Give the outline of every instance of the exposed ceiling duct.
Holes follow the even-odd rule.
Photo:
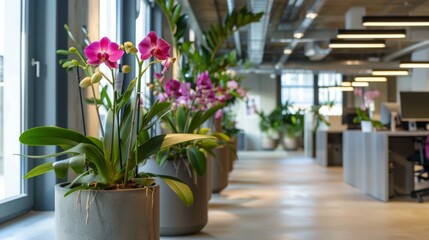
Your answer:
[[[321,48],[318,44],[313,41],[314,42],[307,42],[304,46],[304,55],[313,61],[318,61],[322,60],[331,52],[331,48]]]
[[[314,20],[314,18],[308,18],[304,16],[303,20],[301,22],[295,31],[295,33],[301,33],[304,37],[307,30],[311,25]],[[318,14],[319,12],[326,0],[315,0],[313,4],[307,9],[307,12],[312,12],[310,13]],[[278,69],[279,68],[286,62],[290,55],[290,54],[286,54],[281,57],[280,58],[277,64],[276,63]],[[289,52],[292,53],[292,52],[298,44],[300,39],[294,38],[287,48],[291,51]]]
[[[264,14],[259,22],[251,24],[249,28],[248,39],[249,44],[248,45],[248,56],[250,63],[254,64],[258,64],[262,63],[267,32],[268,24],[272,6],[273,0],[259,1],[261,0],[250,0],[250,9],[254,12],[264,12]]]

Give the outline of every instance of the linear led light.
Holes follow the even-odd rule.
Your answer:
[[[343,29],[339,29],[337,33],[337,38],[344,39],[365,39],[386,38],[395,38],[397,39],[402,38],[406,38],[406,30],[404,29],[396,29],[380,30],[370,29],[372,30],[361,29],[351,30]]]
[[[353,91],[354,89],[353,87],[349,86],[333,86],[329,87],[330,90],[345,91]]]
[[[355,87],[368,87],[369,85],[369,83],[367,82],[352,82],[352,86]]]
[[[415,61],[413,62],[400,62],[399,67],[402,68],[429,68],[429,62],[421,61]]]
[[[356,77],[355,76],[354,81],[359,82],[383,82],[387,81],[387,78],[385,77],[366,76],[361,76],[363,77]]]
[[[429,26],[429,16],[365,16],[362,18],[362,22],[363,26]]]
[[[385,41],[381,40],[352,40],[336,39],[332,39],[329,44],[329,48],[383,48],[387,47]]]
[[[408,70],[396,69],[380,69],[376,70],[372,70],[372,75],[377,76],[404,76],[409,74]]]
[[[349,87],[353,85],[352,84],[351,82],[343,82],[342,81],[341,86],[345,87]]]

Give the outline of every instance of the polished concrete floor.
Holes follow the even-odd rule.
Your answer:
[[[342,182],[342,168],[326,168],[318,166],[312,159],[294,154],[290,155],[282,154],[267,155],[267,153],[247,153],[242,155],[230,177],[230,186],[220,194],[214,194],[210,203],[209,222],[201,233],[191,236],[160,238],[164,240],[183,239],[257,239],[266,240],[311,239],[347,240],[351,239],[362,240],[429,239],[429,196],[426,203],[420,204],[413,200],[406,197],[393,199],[389,202],[380,202],[361,193],[356,189]],[[0,225],[0,239],[11,239],[15,240],[28,239],[35,240],[53,239],[53,229],[54,221],[52,212],[34,213],[5,225]]]

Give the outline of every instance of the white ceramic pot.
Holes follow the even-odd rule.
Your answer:
[[[373,130],[372,122],[370,121],[361,121],[361,128],[362,132],[372,132]]]

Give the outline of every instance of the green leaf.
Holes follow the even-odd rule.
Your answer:
[[[103,138],[104,154],[105,158],[110,160],[111,158],[111,154],[113,154],[114,148],[113,149],[114,136],[116,129],[113,129],[114,115],[112,110],[109,110],[107,115],[105,127],[104,140]]]
[[[195,147],[191,146],[186,149],[187,155],[188,161],[189,159],[190,164],[195,171],[199,176],[203,176],[205,174],[206,170],[206,159],[204,153],[202,152],[198,149]]]
[[[144,115],[143,126],[145,126],[156,116],[160,116],[164,114],[164,113],[168,111],[171,104],[170,102],[160,102],[156,101],[151,107],[148,113]]]
[[[186,121],[186,115],[183,107],[178,107],[177,110],[177,114],[176,119],[179,132],[184,132]]]
[[[155,175],[157,176],[169,186],[171,190],[176,193],[176,194],[187,207],[188,207],[192,206],[194,202],[194,198],[191,190],[189,186],[184,183],[180,180],[176,178],[170,176],[160,175]]]
[[[174,25],[175,24],[179,18],[182,11],[182,5],[180,4],[176,4],[173,8],[172,12],[172,16],[171,21]]]
[[[165,163],[168,159],[170,155],[170,151],[166,150],[161,150],[163,151],[159,151],[156,156],[157,163],[161,166],[165,164]]]
[[[43,174],[52,170],[53,168],[53,162],[49,162],[37,166],[28,172],[24,177],[26,179],[30,178]]]
[[[120,109],[126,105],[128,103],[131,96],[135,88],[136,83],[136,79],[133,79],[129,84],[127,88],[127,89],[118,100],[118,103],[117,108]]]
[[[213,139],[217,139],[215,137],[206,135],[192,134],[185,134],[175,133],[173,134],[168,134],[166,135],[162,144],[161,149],[165,149],[166,148],[177,144],[195,140]]]
[[[94,144],[90,139],[78,132],[71,130],[63,128],[52,126],[43,126],[39,127],[31,128],[22,133],[19,138],[19,141],[24,144],[31,146],[57,146],[66,145],[73,146],[79,143],[83,143]]]
[[[182,38],[187,29],[187,27],[189,16],[187,14],[183,14],[185,15],[180,16],[178,20],[177,21],[177,26],[176,31],[174,35],[176,39],[178,39]]]
[[[202,125],[201,121],[201,117],[203,113],[202,111],[199,111],[195,112],[193,117],[192,118],[191,123],[189,125],[188,132],[192,132],[191,133]]]
[[[222,104],[218,104],[220,105],[217,105],[205,111],[201,117],[201,124],[202,124],[215,114],[217,110],[218,110],[224,107],[226,105]]]
[[[53,164],[53,168],[57,177],[60,178],[65,178],[67,175],[68,169],[71,168],[75,171],[75,173],[79,174],[83,173],[85,164],[86,156],[84,153],[83,154],[79,154],[75,156],[70,157],[70,158],[54,162]]]

